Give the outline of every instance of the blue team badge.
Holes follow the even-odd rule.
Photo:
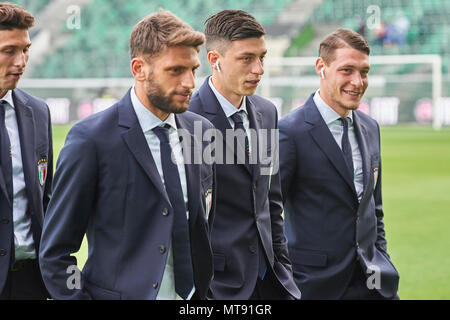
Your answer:
[[[41,186],[43,186],[46,180],[47,174],[47,161],[45,158],[41,158],[38,162],[38,170],[39,182]]]

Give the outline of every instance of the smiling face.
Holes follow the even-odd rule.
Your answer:
[[[347,116],[350,111],[358,108],[361,100],[368,86],[368,73],[370,68],[368,55],[362,51],[346,46],[336,50],[334,54],[334,59],[327,65],[322,58],[318,58],[316,62],[316,71],[320,76],[322,67],[324,77],[320,81],[320,95],[322,99],[340,115],[343,117]]]
[[[162,120],[165,120],[170,113],[180,113],[185,112],[188,108],[190,99],[192,94],[192,90],[195,86],[195,71],[200,65],[197,48],[189,46],[177,46],[175,47],[166,47],[158,56],[149,58],[149,62],[141,56],[133,59],[131,65],[133,74],[136,81],[136,93],[142,103],[151,111]]]
[[[267,52],[264,37],[257,38],[253,37],[244,39],[227,42],[223,50],[213,50],[208,53],[208,59],[213,69],[213,73],[212,82],[216,89],[235,106],[239,107],[243,97],[253,95],[255,92],[264,72],[263,65],[264,59]],[[220,73],[216,67],[216,63],[219,63]]]
[[[7,91],[16,88],[19,80],[24,72],[29,56],[29,48],[31,43],[27,29],[13,29],[11,30],[0,30],[0,97],[3,97]]]

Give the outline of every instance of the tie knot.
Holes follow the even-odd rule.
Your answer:
[[[239,111],[237,112],[232,115],[231,116],[232,120],[236,123],[234,124],[243,124],[243,119],[242,112],[244,111]]]
[[[168,143],[169,141],[169,131],[170,125],[166,124],[162,125],[164,126],[158,126],[152,129],[160,141],[160,142],[164,142]]]
[[[348,117],[344,117],[346,118],[340,118],[341,121],[343,126],[345,127],[343,128],[348,128],[351,122],[351,119]]]

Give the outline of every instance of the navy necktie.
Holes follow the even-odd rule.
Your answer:
[[[245,135],[245,164],[250,166],[251,170],[253,170],[252,166],[249,161],[250,153],[248,136],[247,136],[245,128],[243,124],[243,115],[244,111],[242,110],[233,114],[231,117],[235,124],[234,129],[235,131],[240,129]],[[267,270],[263,248],[263,247],[260,241],[258,244],[259,247],[258,252],[259,259],[258,274],[262,280],[265,275]],[[237,146],[238,141],[234,142]]]
[[[12,203],[13,195],[12,167],[11,148],[10,141],[8,133],[6,128],[5,121],[5,107],[10,104],[6,101],[2,100],[0,107],[0,163],[9,197]]]
[[[249,154],[250,156],[249,142],[247,134],[245,128],[243,124],[243,117],[241,113],[245,111],[239,111],[231,115],[231,117],[235,124],[234,129],[235,131],[240,130],[241,130],[245,137],[245,144],[244,148],[245,152],[244,158],[245,164],[249,164]],[[239,141],[236,141],[236,147],[238,142]]]
[[[187,299],[194,285],[193,276],[193,271],[191,255],[189,229],[185,204],[177,165],[172,160],[172,149],[169,140],[169,124],[162,127],[160,125],[152,130],[160,140],[161,160],[165,185],[166,190],[174,212],[174,219],[172,231],[172,241],[173,257],[175,280],[175,289],[178,295],[184,299]]]
[[[342,150],[344,157],[346,163],[350,173],[351,180],[353,181],[354,177],[354,169],[353,160],[352,149],[350,143],[348,134],[349,124],[351,120],[349,117],[345,117],[347,118],[341,118],[341,119],[343,126],[343,133],[341,145],[342,145]]]

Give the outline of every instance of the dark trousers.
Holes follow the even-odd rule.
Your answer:
[[[0,300],[45,300],[49,296],[42,279],[37,258],[33,260],[30,259],[26,260],[22,260],[17,262],[10,268],[4,288],[0,295]]]
[[[382,296],[375,288],[369,289],[367,285],[367,278],[365,273],[363,269],[358,261],[356,261],[351,280],[346,290],[341,298],[343,300],[389,300]],[[396,300],[399,299],[398,294],[394,299]]]

